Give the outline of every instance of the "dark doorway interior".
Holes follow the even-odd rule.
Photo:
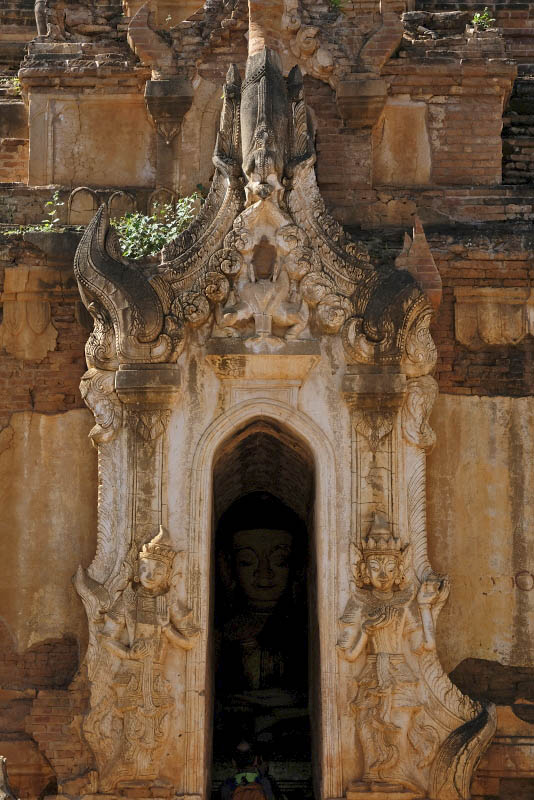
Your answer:
[[[255,462],[263,476],[263,489],[258,489],[258,481],[251,481],[256,490],[242,493],[226,507],[218,519],[215,537],[215,606],[214,615],[215,643],[213,747],[213,789],[215,797],[224,779],[233,773],[232,754],[239,741],[247,740],[269,766],[269,772],[274,784],[288,800],[312,797],[312,748],[310,718],[309,620],[313,599],[308,586],[310,539],[303,511],[310,508],[311,496],[289,504],[290,492],[282,499],[276,489],[276,464],[262,469],[256,457]],[[310,465],[300,464],[301,471],[295,478],[310,495],[313,488]],[[296,466],[296,453],[290,453]]]

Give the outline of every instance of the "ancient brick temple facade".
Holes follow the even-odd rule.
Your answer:
[[[484,9],[470,2],[343,0],[148,0],[0,0],[0,481],[3,579],[0,583],[0,756],[5,757],[3,790],[21,799],[211,798],[230,764],[224,741],[239,733],[256,736],[285,797],[321,800],[528,800],[534,790],[534,4],[499,1]],[[197,192],[205,199],[190,227],[155,256],[125,258],[109,219]],[[272,576],[252,588],[246,573],[255,558]]]

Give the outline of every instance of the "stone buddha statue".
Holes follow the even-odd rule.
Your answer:
[[[298,551],[305,564],[306,547],[299,548],[299,538],[304,525],[292,511],[268,495],[256,493],[233,510],[230,519],[222,520],[223,538],[222,566],[229,597],[229,612],[220,623],[216,675],[217,700],[225,728],[244,726],[246,734],[260,741],[281,740],[288,732],[288,721],[307,716],[307,633],[305,599],[302,595],[297,566]]]

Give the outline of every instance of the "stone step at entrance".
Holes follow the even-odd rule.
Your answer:
[[[293,761],[289,762],[270,762],[268,776],[274,779],[278,787],[289,800],[312,800],[313,796],[312,785],[312,771],[310,762]],[[231,763],[213,764],[212,783],[212,800],[220,800],[220,789],[225,779],[236,771]]]

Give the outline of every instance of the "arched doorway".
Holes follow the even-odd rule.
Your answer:
[[[312,730],[313,700],[318,690],[318,666],[310,656],[318,651],[314,556],[314,470],[312,452],[296,437],[271,420],[255,420],[248,423],[221,444],[215,456],[213,479],[214,543],[215,549],[214,640],[213,790],[217,791],[223,778],[232,773],[231,759],[235,746],[244,739],[252,743],[256,752],[269,766],[270,775],[288,799],[312,797]]]
[[[343,792],[339,721],[337,705],[338,665],[336,650],[339,599],[336,594],[337,548],[337,526],[336,509],[339,502],[335,451],[325,431],[307,415],[283,401],[261,397],[237,403],[215,419],[199,438],[191,467],[190,502],[188,518],[189,546],[187,598],[202,632],[198,644],[188,655],[185,679],[185,750],[184,795],[195,800],[211,795],[214,640],[214,524],[224,508],[216,507],[213,490],[217,460],[232,440],[236,441],[249,426],[258,423],[274,426],[290,448],[301,447],[313,460],[314,483],[313,500],[313,534],[308,541],[313,552],[310,561],[317,574],[309,579],[317,596],[316,636],[319,642],[313,659],[317,666],[317,687],[312,688],[313,774],[316,798],[340,798]],[[226,471],[226,480],[230,483],[236,479],[232,471]]]

